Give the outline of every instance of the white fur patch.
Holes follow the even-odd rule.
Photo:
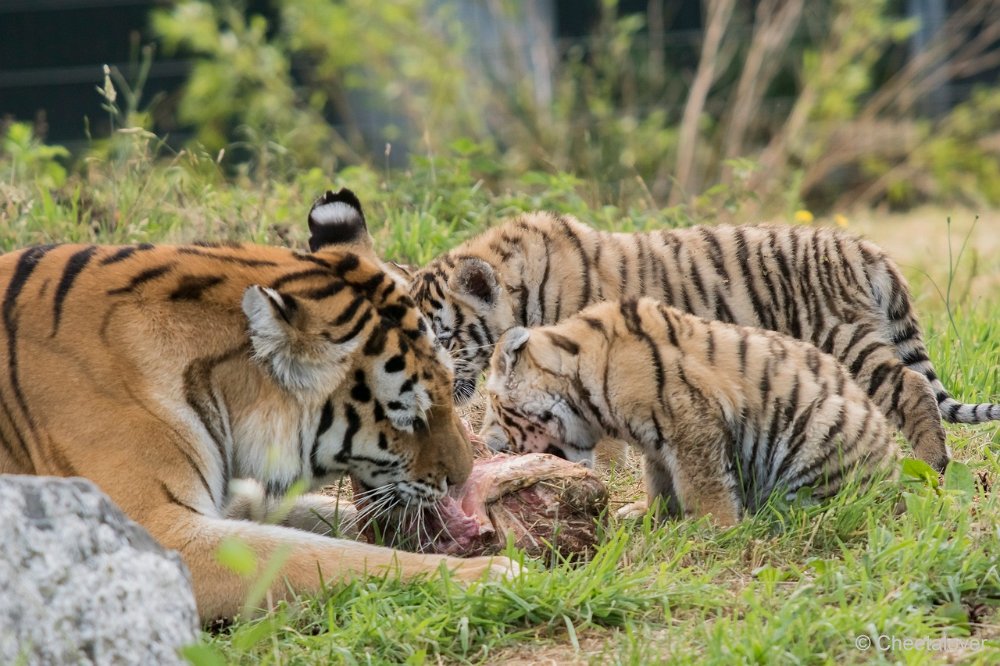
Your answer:
[[[348,361],[361,342],[356,338],[339,345],[327,344],[323,355],[314,355],[306,359],[297,354],[293,337],[302,334],[280,318],[269,300],[274,302],[280,309],[286,306],[280,294],[269,288],[253,285],[244,292],[242,306],[248,320],[251,342],[257,359],[270,365],[271,373],[279,383],[292,390],[330,392],[340,384],[349,369]]]
[[[327,226],[350,224],[355,225],[360,221],[360,216],[357,210],[347,203],[337,201],[315,207],[310,213],[311,219],[317,224]]]

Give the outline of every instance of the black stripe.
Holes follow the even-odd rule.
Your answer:
[[[679,347],[679,342],[674,323],[674,317],[671,310],[666,306],[661,305],[659,308],[668,337],[669,343],[674,347]]]
[[[361,420],[359,415],[352,405],[348,404],[346,407],[346,414],[348,425],[345,433],[341,450],[336,454],[335,458],[338,462],[345,463],[352,455],[354,438],[360,430],[361,426]]]
[[[163,265],[147,269],[134,276],[126,286],[106,291],[108,295],[118,295],[128,293],[132,291],[137,287],[145,283],[161,277],[171,271],[176,263],[173,262]]]
[[[740,339],[738,345],[738,358],[741,376],[746,373],[746,365],[748,346],[748,335],[746,331],[740,328],[738,331]]]
[[[321,258],[308,253],[294,251],[293,254],[294,258],[300,261],[313,263],[331,270],[333,266],[327,261]]]
[[[169,294],[169,299],[174,301],[183,300],[199,300],[204,292],[208,289],[223,282],[225,278],[221,276],[200,276],[186,275],[181,277],[178,286]]]
[[[749,257],[749,246],[743,229],[738,227],[734,231],[737,250],[737,263],[740,268],[743,278],[745,292],[750,299],[757,319],[765,329],[775,330],[775,321],[770,307],[766,306],[757,290],[751,269],[751,265]]]
[[[76,279],[91,259],[97,250],[96,246],[90,246],[75,253],[68,259],[56,291],[53,308],[53,324],[52,337],[56,335],[59,325],[64,301]]]
[[[335,344],[342,344],[356,337],[361,332],[364,327],[373,317],[373,311],[370,307],[360,316],[355,324],[349,332],[337,338],[331,338],[331,342]]]
[[[665,383],[665,369],[658,346],[648,333],[642,327],[642,323],[638,311],[638,304],[635,300],[622,302],[622,310],[627,328],[648,346],[653,363],[656,380],[657,396],[662,396]]]
[[[332,425],[334,413],[332,402],[327,401],[322,408],[320,419],[310,452],[309,457],[312,472],[314,477],[320,477],[326,474],[328,470],[324,467],[320,466],[318,459],[318,451],[320,438]]]
[[[224,420],[221,407],[216,399],[211,380],[212,372],[218,365],[235,357],[249,353],[249,342],[214,357],[202,357],[191,362],[183,373],[185,400],[194,411],[216,445],[221,461],[224,479],[230,478],[230,461],[225,449],[225,435]]]
[[[192,512],[193,513],[201,515],[199,511],[190,505],[183,501],[167,487],[165,483],[161,481],[160,483],[161,489],[171,503],[176,504]]]
[[[47,245],[30,248],[22,252],[18,260],[4,296],[2,307],[2,316],[7,337],[8,353],[8,364],[9,380],[17,403],[23,412],[30,429],[34,434],[35,426],[34,421],[27,408],[26,401],[21,388],[18,375],[17,336],[18,323],[15,316],[16,302],[27,281],[43,257],[56,246]]]
[[[252,267],[278,266],[277,262],[269,260],[255,259],[251,259],[240,256],[224,255],[206,251],[196,247],[180,247],[176,249],[178,253],[198,256],[222,262],[235,264]]]
[[[29,471],[32,467],[24,436],[18,427],[11,410],[3,399],[2,394],[0,394],[0,408],[3,412],[14,436],[17,440],[16,442],[10,441],[6,438],[0,435],[0,441],[13,459],[19,460]],[[19,448],[15,449],[14,444],[18,444]]]
[[[898,409],[900,400],[905,384],[903,373],[905,372],[905,366],[897,366],[894,372],[894,378],[891,380],[895,387],[891,398],[889,411],[893,414]]]
[[[334,296],[338,294],[347,287],[346,283],[340,280],[334,280],[323,287],[315,288],[300,294],[302,297],[313,300],[320,300]]]
[[[537,300],[539,311],[539,320],[537,323],[543,325],[549,323],[546,319],[546,295],[545,290],[549,278],[550,268],[550,251],[549,242],[546,237],[543,241],[545,249],[545,257],[542,277],[538,284],[537,291]]]
[[[857,377],[864,366],[865,362],[871,354],[885,346],[880,342],[873,342],[861,349],[856,356],[849,369],[852,376]]]
[[[885,380],[890,371],[895,367],[903,367],[896,364],[891,364],[887,362],[883,362],[876,367],[870,378],[868,388],[868,392],[870,396],[874,396]]]
[[[647,274],[647,267],[648,261],[646,245],[646,237],[643,233],[634,237],[636,247],[638,252],[637,260],[638,264],[638,289],[637,294],[642,295],[647,293],[647,287],[648,281]]]
[[[800,486],[811,483],[821,474],[823,469],[834,455],[845,453],[844,448],[847,443],[841,438],[841,448],[835,446],[837,437],[842,435],[846,419],[846,410],[842,403],[836,419],[821,439],[817,440],[824,443],[825,449],[822,456],[815,459],[805,469],[801,470],[793,479],[789,480],[789,484],[796,484]],[[858,435],[858,440],[863,435],[872,417],[872,411],[869,410],[866,420]],[[790,465],[790,460],[785,460],[782,465],[780,472],[784,473]]]
[[[207,496],[215,503],[215,498],[207,479],[202,468],[187,449],[187,445],[190,444],[189,440],[170,423],[152,411],[141,397],[136,394],[132,387],[125,383],[124,388],[131,400],[136,404],[151,418],[161,424],[165,430],[173,435],[176,447],[181,453],[198,476]]]
[[[910,366],[929,361],[930,359],[924,350],[913,350],[904,354],[900,355],[901,360],[904,365]],[[929,376],[928,381],[933,381]]]
[[[588,256],[580,239],[574,232],[566,220],[563,216],[559,216],[557,219],[567,237],[571,240],[576,247],[581,264],[582,272],[586,275],[587,260]],[[581,301],[577,306],[576,311],[582,310],[591,300],[591,287],[589,279],[585,279]]]
[[[330,270],[322,268],[314,268],[312,269],[306,269],[285,274],[274,280],[270,285],[270,287],[277,290],[289,283],[311,277],[327,277],[331,274]]]
[[[698,230],[708,249],[709,258],[712,263],[716,273],[728,285],[731,281],[730,276],[725,265],[724,253],[720,243],[715,233],[706,226],[701,226]]]
[[[365,303],[366,299],[362,295],[357,295],[348,305],[331,323],[332,326],[341,326],[347,323],[353,319],[361,305]]]
[[[692,256],[691,261],[691,270],[690,274],[691,280],[702,302],[705,306],[705,309],[700,311],[707,313],[711,308],[711,303],[708,296],[708,292],[703,279],[700,273],[697,263]]]
[[[575,355],[579,354],[580,348],[578,344],[569,338],[560,334],[547,331],[546,334],[555,346],[556,346],[570,354]]]
[[[111,255],[101,260],[100,265],[104,266],[120,262],[130,257],[134,254],[141,251],[147,251],[153,249],[155,246],[149,243],[144,243],[137,246],[123,246]]]

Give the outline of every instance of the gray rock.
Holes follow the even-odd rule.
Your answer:
[[[90,480],[26,476],[0,475],[0,664],[162,664],[183,663],[177,648],[197,641],[199,629],[197,611],[188,571],[177,553],[163,549],[144,528],[127,518]]]

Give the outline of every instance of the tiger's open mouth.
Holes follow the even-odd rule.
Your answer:
[[[416,551],[465,556],[496,554],[505,548],[508,538],[534,556],[548,553],[552,547],[565,556],[588,552],[596,543],[595,520],[607,506],[608,492],[600,478],[589,469],[548,454],[534,453],[514,456],[503,454],[477,459],[468,480],[435,503],[377,513],[378,501],[362,491],[354,502],[362,516],[360,533],[369,541]]]

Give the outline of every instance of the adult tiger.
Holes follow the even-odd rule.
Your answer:
[[[598,301],[648,296],[702,317],[777,331],[812,343],[839,359],[885,414],[907,437],[919,457],[941,470],[949,458],[941,417],[950,422],[977,423],[1000,419],[1000,404],[962,404],[951,398],[933,370],[911,304],[908,286],[892,260],[876,244],[827,228],[756,226],[702,226],[634,234],[599,232],[568,216],[532,213],[512,219],[450,250],[414,275],[411,290],[419,308],[430,318],[436,334],[455,359],[455,396],[459,401],[469,398],[500,334],[513,327],[553,324]],[[875,351],[889,347],[904,365],[889,367]]]
[[[776,491],[791,499],[805,486],[818,498],[830,497],[851,477],[863,483],[876,474],[892,474],[899,452],[884,416],[836,359],[819,351],[814,345],[774,332],[701,319],[649,299],[601,302],[555,325],[531,329],[516,327],[504,333],[494,352],[486,385],[491,407],[485,426],[500,429],[515,452],[550,452],[573,461],[593,462],[595,442],[608,435],[629,441],[644,453],[647,502],[625,507],[629,516],[644,510],[652,500],[662,499],[673,515],[711,515],[719,524],[732,525],[747,511],[754,512]],[[902,364],[889,348],[877,350],[891,366]]]
[[[406,577],[448,567],[464,580],[512,571],[514,565],[504,558],[463,559],[405,553],[303,531],[342,517],[335,499],[304,495],[281,526],[225,519],[231,479],[254,478],[273,496],[284,494],[296,481],[319,487],[347,473],[389,503],[420,505],[442,498],[449,484],[462,483],[471,469],[471,446],[452,408],[450,362],[399,281],[385,272],[373,253],[360,204],[348,190],[322,197],[310,211],[311,253],[278,248],[230,244],[98,246],[63,245],[34,247],[0,257],[0,368],[0,473],[88,477],[165,546],[179,551],[191,571],[200,615],[206,620],[238,613],[252,583],[216,562],[216,549],[228,536],[244,540],[262,561],[287,548],[272,594],[321,591],[323,582],[398,569]]]

